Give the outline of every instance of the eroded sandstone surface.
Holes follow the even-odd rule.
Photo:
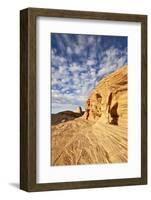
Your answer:
[[[51,142],[52,146],[51,151],[51,165],[66,165],[89,164],[118,163],[127,162],[128,157],[127,118],[127,101],[128,103],[127,94],[127,66],[124,66],[102,79],[92,91],[88,98],[86,102],[86,106],[85,113],[79,113],[80,108],[77,112],[66,111],[56,114],[52,116],[52,124],[51,135],[52,133]]]

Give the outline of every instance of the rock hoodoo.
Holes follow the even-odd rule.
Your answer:
[[[82,108],[79,106],[77,107],[75,112],[81,114],[83,114]]]

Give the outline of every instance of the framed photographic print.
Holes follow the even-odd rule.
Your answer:
[[[26,191],[37,191],[101,187],[133,185],[147,184],[147,15],[142,15],[110,13],[32,8],[28,8],[20,11],[20,108],[20,188]]]

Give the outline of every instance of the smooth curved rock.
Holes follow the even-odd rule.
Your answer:
[[[95,121],[99,120],[104,123],[107,123],[115,125],[121,125],[127,127],[127,84],[128,80],[127,79],[127,66],[125,66],[117,70],[101,80],[97,85],[90,95],[86,103],[86,111],[84,117],[88,120],[95,120]]]

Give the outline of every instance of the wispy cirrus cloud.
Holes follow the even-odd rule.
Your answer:
[[[94,88],[98,81],[108,74],[114,71],[123,65],[127,64],[127,37],[111,36],[84,35],[66,34],[61,34],[51,33],[51,58],[52,96],[52,112],[58,112],[64,110],[75,110],[77,106],[81,106],[84,108],[85,101],[89,94],[92,89]]]

